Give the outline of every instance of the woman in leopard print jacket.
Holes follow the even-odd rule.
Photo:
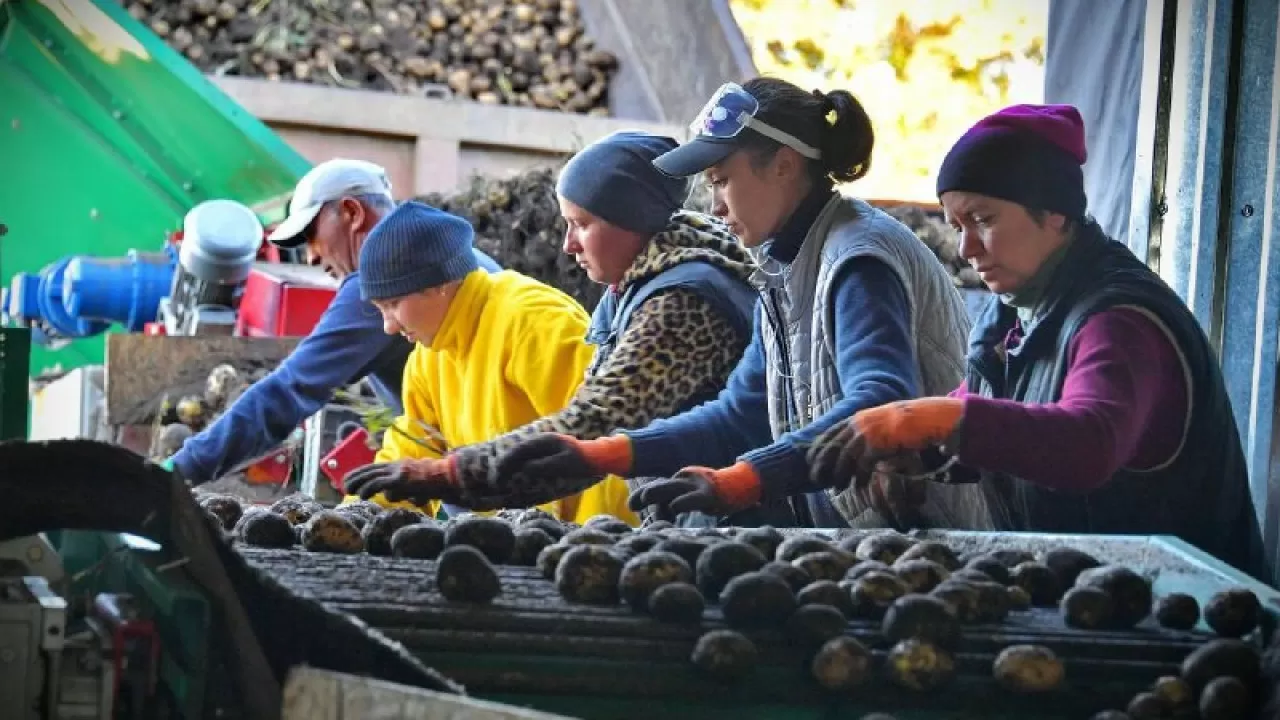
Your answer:
[[[435,499],[474,510],[531,506],[579,493],[585,478],[530,487],[518,478],[498,478],[491,471],[499,456],[525,439],[550,432],[588,441],[618,430],[639,428],[717,397],[750,341],[753,309],[758,295],[748,282],[755,263],[724,223],[710,216],[682,209],[689,182],[664,176],[652,164],[652,160],[679,145],[674,139],[638,132],[618,132],[582,150],[562,170],[557,189],[567,229],[563,250],[577,260],[592,280],[609,286],[595,312],[587,341],[597,346],[594,358],[572,400],[564,409],[485,443],[464,447],[442,460],[409,460],[358,470],[346,479],[348,491],[368,498],[380,492],[417,502]],[[567,508],[566,517],[584,518],[626,504],[601,496],[598,507]],[[611,483],[625,494],[626,485]],[[635,525],[635,516],[622,518]]]

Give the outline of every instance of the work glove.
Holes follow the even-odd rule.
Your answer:
[[[635,513],[646,509],[659,515],[677,515],[689,512],[700,512],[714,516],[723,516],[755,505],[760,501],[761,487],[759,475],[749,463],[742,461],[723,469],[694,466],[683,468],[672,478],[655,480],[632,492],[628,499],[628,505]]]
[[[451,458],[404,460],[370,464],[353,470],[343,479],[347,493],[368,500],[382,493],[389,502],[407,501],[423,506],[432,500],[456,501],[459,491],[455,467]]]
[[[892,403],[860,411],[847,421],[837,424],[819,436],[807,453],[811,479],[819,487],[851,487],[860,492],[865,491],[873,476],[878,463],[889,462],[885,467],[893,474],[902,474],[902,468],[909,466],[923,469],[919,455],[924,451],[936,452],[941,448],[954,448],[960,428],[963,414],[963,400],[955,398],[932,397]]]
[[[524,482],[557,481],[567,478],[602,478],[609,474],[623,476],[630,472],[632,465],[631,442],[625,435],[606,436],[594,440],[582,441],[563,434],[545,433],[534,436],[512,448],[498,460],[496,472],[499,477],[509,478],[518,477]]]

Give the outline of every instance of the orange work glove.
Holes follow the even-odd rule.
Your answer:
[[[651,481],[632,493],[627,502],[634,512],[650,509],[660,513],[672,515],[696,511],[715,516],[723,516],[755,505],[760,501],[761,487],[759,475],[749,463],[740,461],[732,466],[722,469],[693,466],[682,469],[672,478]]]
[[[632,463],[632,451],[630,439],[624,435],[605,436],[594,440],[582,441],[567,435],[552,433],[545,433],[533,437],[515,446],[498,460],[497,473],[499,477],[520,477],[525,482],[535,482],[539,480],[558,481],[565,478],[578,478],[603,477],[610,474],[624,476],[631,471]]]
[[[870,481],[876,463],[939,446],[953,445],[962,420],[964,400],[956,398],[931,397],[892,403],[860,411],[849,420],[834,426],[819,436],[807,454],[812,479],[818,486],[842,488],[852,484],[855,489],[863,490]]]

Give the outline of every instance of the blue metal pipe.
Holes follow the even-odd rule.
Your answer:
[[[154,321],[158,312],[160,301],[169,294],[176,266],[176,256],[171,253],[141,253],[132,249],[126,258],[108,258],[72,257],[65,272],[62,296],[64,305],[69,315],[83,319],[119,323],[132,332],[142,331],[146,323]]]

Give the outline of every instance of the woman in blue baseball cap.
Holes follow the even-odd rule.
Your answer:
[[[883,497],[812,485],[804,451],[821,432],[866,407],[951,390],[963,376],[965,342],[969,326],[962,299],[941,263],[905,226],[861,200],[838,193],[835,183],[856,181],[870,170],[874,131],[864,107],[848,91],[810,92],[776,78],[756,78],[744,84],[722,85],[691,124],[692,140],[658,157],[653,164],[670,177],[704,176],[713,191],[713,210],[754,253],[760,266],[752,277],[760,295],[751,344],[720,398],[678,416],[589,442],[540,437],[512,451],[499,471],[540,477],[614,473],[632,477],[675,476],[645,484],[631,498],[632,507],[660,506],[674,513],[700,511],[721,516],[759,505],[790,506],[797,524],[827,526],[937,523],[954,527],[960,513],[981,514],[981,497],[969,488],[927,487],[928,501],[899,504],[904,509],[919,507],[924,517],[882,517],[901,482],[876,484]],[[964,527],[983,523],[966,516]]]

